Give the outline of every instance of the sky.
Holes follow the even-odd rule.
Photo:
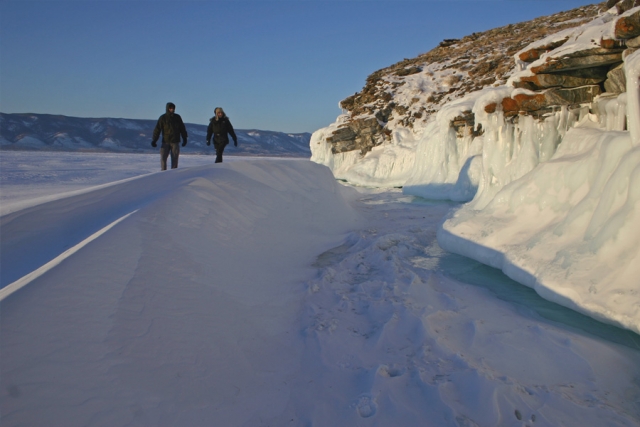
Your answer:
[[[341,112],[338,102],[363,88],[368,74],[407,58],[413,58],[436,47],[440,41],[523,21],[593,3],[585,0],[527,0],[390,1],[364,0],[342,1],[217,1],[93,0],[58,1],[2,0],[0,4],[0,111],[6,113],[43,113],[82,117],[101,117],[155,119],[164,112],[166,103],[173,102],[186,123],[207,124],[216,106],[223,107],[236,128],[269,130],[293,133],[314,131],[332,123]]]

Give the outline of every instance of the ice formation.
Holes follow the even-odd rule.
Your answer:
[[[312,160],[330,167],[336,177],[358,185],[383,186],[403,186],[403,193],[426,198],[468,202],[451,214],[438,233],[438,241],[443,248],[475,259],[502,270],[520,283],[534,288],[543,297],[593,317],[640,333],[640,209],[640,52],[628,53],[624,60],[627,92],[619,95],[606,93],[577,108],[560,107],[540,118],[520,114],[517,120],[506,120],[500,105],[501,100],[527,91],[513,87],[513,81],[531,74],[530,68],[543,63],[550,57],[593,48],[594,40],[611,37],[614,14],[610,10],[588,24],[553,35],[535,44],[544,45],[564,37],[569,41],[529,65],[516,59],[515,69],[506,85],[484,89],[444,105],[417,139],[411,132],[394,131],[391,144],[375,148],[364,157],[358,152],[334,154],[324,140],[341,122],[317,131],[311,139]],[[451,126],[451,120],[470,110],[483,134],[474,138],[466,131],[462,137]],[[493,102],[499,107],[489,114],[484,107]],[[627,13],[636,13],[640,8],[635,8]]]
[[[447,250],[465,255],[502,270],[515,280],[534,289],[545,298],[593,317],[640,333],[640,251],[637,243],[640,239],[640,176],[639,93],[640,51],[625,58],[627,94],[596,99],[591,114],[585,108],[571,114],[564,108],[537,124],[530,116],[514,127],[506,124],[497,112],[482,119],[485,129],[481,179],[474,199],[453,213],[438,232],[438,242]]]

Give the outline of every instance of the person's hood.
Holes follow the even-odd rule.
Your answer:
[[[166,113],[169,113],[169,108],[174,108],[174,112],[175,110],[175,104],[171,103],[173,102],[168,102],[166,105]]]

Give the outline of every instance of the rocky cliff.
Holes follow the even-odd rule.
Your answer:
[[[575,107],[592,102],[598,95],[615,96],[625,91],[624,72],[622,68],[623,56],[640,44],[637,38],[640,33],[638,12],[623,16],[639,4],[638,0],[610,1],[586,6],[553,15],[469,35],[460,39],[444,39],[438,47],[413,59],[407,59],[371,74],[362,90],[343,100],[340,105],[346,112],[330,129],[326,129],[320,141],[316,138],[315,144],[328,143],[332,154],[356,152],[363,156],[377,146],[393,143],[393,133],[398,130],[409,131],[416,139],[444,105],[486,88],[509,84],[523,90],[501,100],[500,107],[495,104],[486,105],[487,113],[501,107],[511,120],[517,120],[520,114],[528,114],[540,118],[561,106]],[[615,33],[591,40],[590,46],[562,51],[563,45],[571,45],[572,30],[593,20],[605,11],[620,16],[615,26]],[[461,137],[464,132],[476,135],[483,133],[476,124],[474,115],[470,110],[451,118],[451,125]],[[552,57],[547,56],[542,64],[530,68],[530,73],[515,80],[510,78],[553,50],[556,54]]]

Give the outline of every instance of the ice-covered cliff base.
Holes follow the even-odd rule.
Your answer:
[[[443,106],[416,141],[399,130],[394,132],[391,144],[378,147],[356,162],[354,152],[331,154],[328,144],[320,144],[322,129],[311,139],[312,159],[331,167],[336,177],[361,185],[403,186],[404,193],[431,199],[447,199],[466,202],[442,226],[437,239],[444,249],[467,256],[500,269],[520,283],[534,288],[543,297],[596,318],[640,333],[640,92],[639,88],[640,50],[624,55],[625,94],[606,93],[587,103],[560,106],[538,118],[529,113],[505,118],[504,99],[513,100],[521,96],[532,98],[537,95],[508,83],[504,86],[486,88]],[[460,133],[450,124],[465,112],[473,112],[476,128]],[[511,81],[529,73],[524,67]]]
[[[539,124],[525,121],[524,129],[519,129],[520,141],[505,136],[499,121],[487,121],[481,179],[475,199],[452,214],[439,230],[438,241],[443,248],[475,259],[500,269],[519,282],[535,289],[543,297],[601,320],[619,325],[640,333],[640,152],[640,126],[638,78],[640,55],[636,53],[626,59],[627,93],[615,98],[601,99],[596,107],[597,115],[587,114],[569,127],[571,119],[560,113]],[[518,155],[508,160],[510,151],[504,147],[511,144]],[[554,139],[559,143],[555,150]]]
[[[343,171],[349,181],[362,185],[380,185],[373,171],[385,166],[389,172],[410,165],[413,173],[420,168],[429,177],[404,186],[405,193],[423,197],[469,201],[454,212],[442,226],[438,235],[439,244],[448,251],[464,255],[502,270],[513,279],[536,290],[543,297],[593,317],[640,333],[640,148],[637,133],[639,117],[637,87],[633,95],[599,99],[593,107],[597,114],[590,114],[588,108],[571,111],[563,108],[542,122],[524,115],[516,125],[506,121],[500,112],[483,115],[484,135],[474,140],[462,140],[451,134],[444,136],[445,144],[420,144],[418,148],[429,152],[416,157],[434,160],[416,166],[403,159],[406,147],[375,148],[366,162],[357,163],[358,168],[344,168],[349,163],[348,153],[330,157],[337,162],[335,171]],[[491,95],[490,91],[474,97],[473,102],[483,106]],[[439,129],[435,121],[432,137],[439,137]],[[395,172],[399,177],[411,175],[405,168],[404,173]],[[638,80],[632,71],[628,78]],[[392,179],[392,185],[403,185]]]
[[[634,147],[628,132],[609,132],[582,127],[569,130],[552,159],[541,164],[523,177],[507,185],[482,209],[476,210],[473,203],[465,205],[452,214],[439,231],[438,242],[447,250],[464,255],[500,269],[518,282],[534,288],[543,297],[601,320],[612,322],[640,333],[640,254],[638,247],[640,236],[640,147]]]

